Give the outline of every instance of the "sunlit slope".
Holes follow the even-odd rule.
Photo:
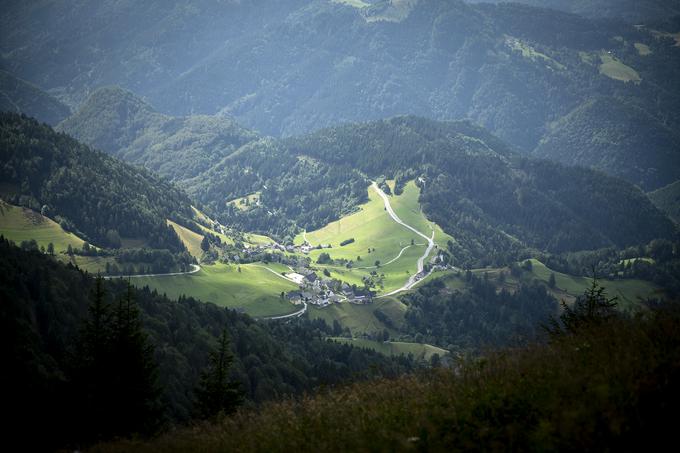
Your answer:
[[[427,246],[425,239],[393,220],[385,209],[383,199],[370,187],[368,193],[369,201],[359,207],[358,211],[329,224],[318,230],[296,236],[295,242],[300,245],[306,240],[313,246],[331,246],[331,248],[317,249],[311,251],[310,256],[315,263],[321,253],[328,253],[332,259],[345,259],[353,262],[353,269],[348,269],[341,265],[334,265],[323,266],[331,272],[331,276],[362,287],[362,279],[374,271],[385,275],[380,292],[387,292],[401,287],[412,273],[417,272],[417,260],[424,252]],[[411,181],[405,186],[402,194],[389,196],[391,206],[401,220],[429,237],[434,229],[436,244],[445,247],[446,242],[454,239],[442,231],[440,227],[427,219],[421,210],[418,202],[419,188]],[[354,242],[341,246],[342,242],[354,238]],[[380,267],[375,267],[378,260]]]
[[[23,241],[34,239],[39,246],[47,248],[48,244],[52,243],[56,253],[65,252],[70,244],[72,248],[81,248],[84,242],[83,240],[72,233],[66,231],[56,222],[36,212],[29,209],[15,206],[0,200],[0,233],[6,238],[13,241],[18,245]]]
[[[191,230],[170,220],[167,220],[167,224],[171,226],[175,231],[191,255],[198,259],[200,259],[202,255],[201,242],[203,240],[203,236]]]
[[[221,306],[237,309],[256,317],[281,315],[293,312],[299,309],[280,297],[281,292],[286,292],[296,289],[297,285],[281,278],[266,269],[255,264],[235,265],[216,264],[208,266],[204,265],[199,272],[193,274],[174,276],[150,277],[142,277],[134,279],[132,283],[139,287],[148,286],[166,294],[171,298],[176,298],[182,295],[190,296],[205,302],[211,302]]]

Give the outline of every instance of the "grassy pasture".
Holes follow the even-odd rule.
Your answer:
[[[172,227],[180,238],[191,255],[198,259],[202,256],[203,252],[200,246],[204,236],[194,232],[168,219],[166,223]]]
[[[50,242],[54,245],[55,253],[65,252],[70,244],[74,248],[81,248],[84,242],[83,240],[72,233],[64,231],[59,224],[52,220],[36,212],[29,209],[15,206],[0,200],[0,233],[6,238],[13,241],[18,245],[23,241],[33,239],[41,246],[47,247]]]
[[[366,334],[375,334],[382,333],[385,329],[392,335],[396,335],[399,333],[391,327],[382,322],[376,315],[376,311],[380,311],[389,319],[391,324],[397,328],[403,325],[406,307],[402,302],[395,298],[386,298],[382,299],[376,299],[372,304],[361,305],[346,303],[336,304],[323,308],[319,308],[312,306],[309,307],[308,312],[310,319],[324,319],[328,325],[333,325],[333,321],[337,320],[342,328],[348,328],[352,336],[356,337]]]
[[[385,274],[383,291],[388,292],[402,286],[411,274],[417,271],[417,261],[426,247],[426,240],[393,221],[385,209],[383,201],[375,191],[369,188],[369,201],[359,207],[358,211],[329,224],[318,230],[306,233],[307,240],[313,245],[331,245],[330,249],[316,250],[310,251],[310,256],[315,263],[321,253],[327,253],[334,259],[345,259],[354,261],[354,268],[350,270],[340,266],[316,266],[330,270],[332,276],[352,284],[362,285],[362,277],[369,275],[374,270],[381,274]],[[452,238],[446,234],[435,224],[427,220],[421,210],[418,202],[419,190],[413,181],[409,181],[400,196],[390,195],[390,203],[401,220],[429,236],[434,228],[436,242],[443,245]],[[304,235],[300,234],[294,239],[297,244],[304,243]],[[353,243],[340,247],[341,242],[350,238],[354,239]],[[380,268],[375,268],[375,261],[380,261]],[[361,261],[357,261],[357,256],[361,256]],[[363,267],[370,269],[359,269]]]
[[[637,42],[633,44],[640,56],[647,56],[654,52],[652,52],[648,45],[641,43]]]
[[[253,316],[258,317],[281,315],[296,312],[299,308],[280,298],[280,293],[297,289],[296,285],[277,276],[256,264],[240,265],[241,273],[236,265],[215,264],[208,266],[203,266],[199,272],[193,274],[174,276],[148,277],[133,278],[132,283],[139,287],[148,286],[168,295],[172,298],[176,298],[182,295],[190,296],[208,302],[234,309],[240,309]]]
[[[638,83],[642,80],[639,74],[631,67],[626,65],[614,56],[603,51],[600,54],[600,59],[601,63],[599,67],[600,73],[612,79],[624,82],[631,82]]]
[[[228,201],[227,204],[231,205],[240,210],[243,211],[249,210],[253,206],[260,200],[261,192],[256,192],[251,194]]]

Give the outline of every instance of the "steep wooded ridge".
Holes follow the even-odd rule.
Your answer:
[[[57,99],[30,83],[15,77],[5,71],[0,70],[0,111],[6,111],[25,114],[52,125],[55,125],[66,118],[71,114],[69,107],[62,103]]]
[[[679,78],[680,56],[672,34],[680,32],[680,24],[672,21],[638,27],[620,21],[587,19],[572,14],[515,4],[472,5],[456,0],[424,0],[398,3],[399,8],[382,1],[362,9],[360,2],[262,0],[230,3],[203,1],[190,4],[103,2],[85,7],[72,0],[59,0],[43,10],[42,4],[10,1],[2,15],[1,47],[5,69],[53,93],[76,107],[97,87],[116,84],[136,92],[165,114],[178,115],[228,113],[245,126],[272,135],[292,136],[345,121],[362,121],[410,113],[437,119],[469,118],[528,153],[551,131],[550,125],[598,95],[617,99],[644,112],[645,125],[651,121],[656,128],[637,127],[640,136],[652,145],[636,151],[652,158],[629,159],[629,154],[612,146],[598,163],[615,162],[611,173],[624,175],[632,182],[653,189],[673,181],[648,181],[644,175],[661,171],[678,158],[670,161],[662,143],[659,150],[653,134],[659,127],[676,129],[680,123],[680,97],[674,83]],[[613,136],[606,121],[592,123],[586,136]],[[124,35],[117,33],[122,25],[127,29]],[[649,166],[636,169],[641,162]]]
[[[151,106],[129,92],[116,87],[110,87],[96,90],[76,112],[57,127],[80,141],[134,164],[141,165],[161,175],[176,180],[182,180],[198,175],[244,144],[256,138],[256,134],[240,127],[228,118],[202,115],[183,117],[173,117],[158,113]]]
[[[181,190],[145,170],[132,167],[98,151],[93,150],[70,137],[32,119],[17,114],[3,113],[0,117],[0,178],[2,182],[1,194],[8,202],[40,211],[60,222],[65,229],[73,231],[97,245],[119,247],[121,238],[142,239],[151,247],[179,250],[183,247],[173,230],[166,226],[166,218],[185,223],[193,217],[189,199]]]

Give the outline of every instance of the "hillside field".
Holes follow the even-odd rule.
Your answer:
[[[132,283],[139,287],[148,286],[172,298],[176,298],[182,295],[190,296],[205,302],[211,302],[217,305],[239,310],[255,317],[262,317],[282,315],[294,312],[300,309],[279,296],[281,292],[286,292],[296,289],[298,286],[279,277],[257,264],[246,264],[239,267],[235,265],[216,264],[202,266],[201,270],[194,274],[174,276],[148,277],[141,277],[133,279]]]
[[[343,266],[315,264],[315,266],[328,269],[333,277],[345,281],[350,284],[362,285],[362,279],[374,271],[385,275],[380,293],[385,293],[400,287],[405,283],[409,276],[417,271],[417,261],[426,248],[426,241],[391,218],[385,209],[383,201],[373,189],[368,188],[369,201],[359,207],[358,211],[329,224],[318,230],[298,235],[295,239],[295,244],[302,244],[306,240],[312,245],[332,246],[328,248],[312,250],[309,255],[315,263],[321,253],[328,253],[332,259],[344,259],[353,261],[353,269],[348,269]],[[435,232],[435,242],[440,246],[453,239],[425,217],[418,202],[419,190],[412,180],[405,187],[402,194],[389,196],[391,206],[400,219],[427,236]],[[343,246],[339,243],[349,239],[355,239],[352,243]],[[380,266],[376,268],[375,261],[380,261]]]
[[[18,245],[23,241],[33,239],[37,242],[39,246],[47,247],[50,242],[54,245],[55,253],[65,252],[70,244],[73,248],[81,248],[84,241],[72,233],[64,231],[59,224],[49,218],[29,209],[12,205],[0,200],[0,233],[8,239],[14,241]]]
[[[447,355],[447,351],[441,348],[427,344],[419,343],[398,342],[390,341],[378,341],[359,338],[349,339],[351,338],[334,337],[333,340],[339,342],[352,345],[356,347],[372,349],[385,355],[395,356],[412,354],[415,359],[429,361],[434,354],[438,354],[441,356]]]
[[[520,282],[528,282],[536,280],[547,285],[552,272],[555,276],[555,288],[548,290],[559,300],[563,300],[569,303],[573,302],[577,296],[582,295],[592,284],[592,278],[575,276],[551,270],[537,259],[531,259],[532,267],[530,271],[522,270],[522,275],[517,279],[510,274],[509,268],[495,269],[476,269],[471,272],[480,276],[486,274],[491,280],[497,280],[501,271],[505,273],[505,280],[501,285],[499,281],[498,286],[510,291],[516,289]],[[598,283],[605,288],[609,297],[618,297],[619,307],[624,310],[636,309],[640,299],[656,298],[662,295],[659,288],[651,282],[637,279],[612,280],[604,279],[598,279]],[[453,272],[442,278],[450,289],[459,289],[464,287],[464,280],[462,275],[458,276]]]
[[[173,228],[191,255],[200,261],[200,259],[203,253],[201,246],[201,242],[204,236],[194,232],[170,220],[167,220],[167,224]]]

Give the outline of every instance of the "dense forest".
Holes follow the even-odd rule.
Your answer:
[[[663,211],[672,219],[677,223],[680,224],[680,180],[667,186],[650,193],[649,196],[652,201],[659,209]]]
[[[104,247],[119,247],[124,238],[143,239],[149,247],[180,251],[184,248],[173,229],[165,224],[167,218],[187,224],[192,215],[189,198],[176,187],[144,170],[135,168],[85,146],[73,139],[31,119],[16,114],[2,113],[0,117],[0,156],[3,163],[0,173],[3,183],[1,196],[11,203],[30,208],[54,219],[68,231],[73,231],[93,244]]]
[[[469,274],[467,278],[466,287],[463,291],[451,291],[446,289],[443,281],[436,280],[403,297],[402,301],[408,306],[405,316],[405,331],[418,341],[439,345],[454,353],[486,350],[512,344],[522,344],[530,340],[534,340],[541,335],[541,325],[545,325],[557,312],[557,302],[546,290],[545,286],[538,284],[521,286],[518,291],[511,293],[506,290],[497,291],[497,285],[487,279]]]
[[[597,98],[585,103],[552,125],[550,132],[544,137],[534,151],[534,155],[568,164],[596,168],[630,181],[647,190],[653,190],[675,181],[680,173],[680,160],[677,155],[677,151],[680,147],[680,136],[676,130],[658,123],[652,116],[638,107],[629,105],[622,101],[614,98]],[[646,133],[640,134],[641,128]]]
[[[417,364],[407,357],[389,358],[378,353],[324,340],[335,331],[323,323],[302,320],[294,322],[257,322],[245,315],[187,298],[174,301],[148,289],[133,290],[123,280],[96,283],[94,278],[70,266],[66,266],[37,251],[23,251],[2,238],[0,242],[0,293],[4,302],[1,315],[3,343],[8,349],[10,361],[2,379],[14,395],[10,409],[14,415],[10,431],[27,446],[57,447],[90,440],[104,425],[88,431],[87,423],[99,422],[82,420],[83,427],[77,423],[86,407],[78,404],[97,383],[81,384],[79,376],[88,371],[81,348],[87,339],[83,333],[94,321],[95,301],[100,300],[99,309],[115,314],[119,303],[127,300],[137,310],[150,355],[143,362],[154,368],[156,395],[149,399],[155,408],[141,424],[113,434],[129,434],[146,430],[172,423],[185,422],[196,416],[193,391],[223,330],[227,330],[234,359],[229,378],[237,383],[248,404],[294,395],[320,386],[379,376],[395,376],[415,368]],[[45,429],[42,436],[30,436],[24,431],[40,425]],[[129,417],[135,405],[119,409],[121,417]],[[129,398],[124,387],[113,393]],[[125,380],[131,386],[140,384]]]

